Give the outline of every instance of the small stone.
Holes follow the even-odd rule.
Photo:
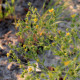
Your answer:
[[[16,70],[20,69],[19,68],[19,65],[15,64],[17,63],[12,62],[8,65],[7,69],[11,71]]]

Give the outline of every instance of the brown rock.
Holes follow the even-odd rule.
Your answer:
[[[47,70],[54,71],[54,68],[50,66],[46,67],[49,69]]]
[[[8,70],[12,71],[18,69],[19,69],[19,65],[13,62],[11,62],[7,67]]]

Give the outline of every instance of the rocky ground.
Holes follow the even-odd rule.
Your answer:
[[[6,58],[6,53],[10,50],[8,46],[9,43],[12,43],[14,45],[18,44],[18,39],[15,35],[16,31],[13,23],[14,21],[10,19],[11,20],[7,19],[9,20],[0,21],[0,80],[25,80],[21,78],[20,75],[22,72],[22,71],[19,67],[19,65],[14,62],[9,63],[7,56]],[[67,0],[68,1],[70,1],[69,3],[72,4],[65,10],[68,10],[66,14],[66,11],[65,11],[62,13],[66,16],[64,17],[68,17],[71,15],[69,14],[75,13],[80,14],[79,11],[80,13],[80,0],[73,0],[71,1],[71,0]],[[18,5],[16,5],[16,12],[18,16],[18,17],[23,16],[25,15],[23,14],[26,14],[28,10],[28,7],[26,0],[20,0],[18,3]],[[44,62],[45,66],[47,66],[53,64],[57,65],[60,59],[60,58],[56,56],[52,56],[51,52],[49,51],[46,53],[49,55],[45,55],[45,64]],[[28,1],[30,1],[34,4],[32,5],[36,7],[40,10],[44,1],[45,0],[27,0]],[[60,29],[65,29],[65,26],[68,27],[70,26],[70,22],[68,21],[67,20],[65,25],[65,23],[61,23],[58,25],[62,28]],[[41,57],[42,57],[42,55],[38,56]],[[34,62],[36,63],[34,60],[32,63]],[[66,0],[65,0],[64,0],[65,2]]]

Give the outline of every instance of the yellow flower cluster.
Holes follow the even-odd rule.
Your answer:
[[[48,11],[51,13],[55,10],[53,8]]]
[[[34,22],[37,22],[39,20],[36,18],[35,17]]]
[[[67,66],[71,63],[71,60],[64,62],[64,65]]]
[[[5,54],[7,55],[8,58],[12,52],[12,50],[10,50],[9,53]]]
[[[30,73],[32,70],[31,66],[28,70]]]

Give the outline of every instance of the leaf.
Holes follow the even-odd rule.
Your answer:
[[[65,21],[58,21],[54,23],[50,26],[52,26],[59,23],[63,22]]]
[[[14,4],[15,0],[11,0],[11,3]]]

